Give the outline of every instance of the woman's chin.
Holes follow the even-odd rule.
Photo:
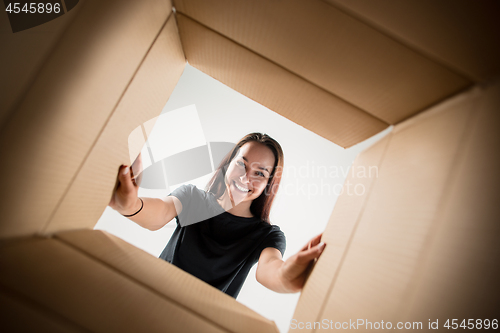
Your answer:
[[[247,199],[249,195],[247,194],[249,193],[245,193],[237,189],[230,188],[232,200],[235,206],[236,206]]]

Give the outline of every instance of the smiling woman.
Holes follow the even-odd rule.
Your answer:
[[[310,262],[320,256],[325,244],[320,243],[321,234],[314,238],[296,254],[290,257],[286,262],[282,260],[286,245],[285,236],[278,226],[272,225],[269,219],[270,210],[280,183],[283,166],[283,153],[280,144],[267,135],[259,133],[251,133],[240,140],[223,160],[204,191],[192,185],[181,186],[164,199],[138,198],[137,194],[138,186],[135,181],[130,168],[124,165],[120,168],[116,190],[110,202],[110,206],[139,225],[151,230],[158,230],[175,217],[177,225],[171,238],[160,257],[226,293],[236,298],[252,266],[258,262],[257,273],[257,280],[266,287],[277,292],[297,292],[303,287]]]
[[[244,214],[260,217],[264,221],[269,223],[269,214],[275,196],[280,184],[284,161],[283,153],[280,144],[270,137],[259,133],[252,133],[241,139],[222,161],[216,172],[207,186],[206,190],[214,194],[218,199],[220,204],[227,210],[232,210],[235,215]]]

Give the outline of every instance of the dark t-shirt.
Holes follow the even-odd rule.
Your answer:
[[[214,195],[199,189],[192,185],[184,185],[170,193],[182,202],[182,212],[176,218],[177,226],[171,238],[162,253],[160,257],[226,293],[236,298],[252,266],[258,261],[261,251],[268,247],[277,248],[283,256],[286,246],[286,240],[284,234],[278,226],[268,224],[256,217],[249,218],[236,216],[224,211],[217,201]]]

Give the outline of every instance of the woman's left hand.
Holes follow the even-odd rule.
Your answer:
[[[279,275],[284,286],[291,292],[297,292],[301,290],[304,285],[309,272],[308,268],[311,263],[320,256],[324,249],[326,244],[321,241],[322,234],[319,235],[310,240],[300,251],[286,260],[279,271]]]

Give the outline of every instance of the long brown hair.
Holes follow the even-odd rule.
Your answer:
[[[268,147],[273,152],[275,159],[274,166],[265,189],[259,197],[253,200],[250,209],[251,213],[267,223],[270,223],[269,217],[272,204],[275,196],[278,190],[281,179],[284,162],[284,156],[280,144],[275,140],[266,134],[258,133],[250,133],[241,139],[235,146],[223,159],[206,187],[206,191],[213,193],[218,199],[223,195],[226,189],[225,178],[226,172],[229,165],[241,147],[248,142],[258,142]]]

